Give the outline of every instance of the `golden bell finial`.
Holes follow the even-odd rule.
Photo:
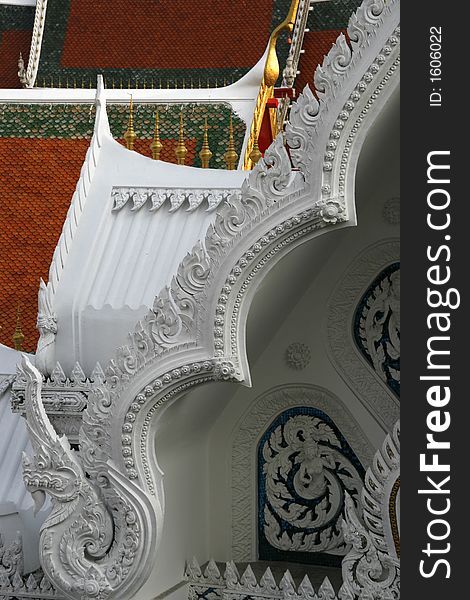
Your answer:
[[[233,136],[233,128],[232,115],[230,115],[229,138],[229,142],[226,153],[224,155],[225,162],[228,170],[234,170],[236,167],[236,162],[238,158],[238,154],[235,151]]]
[[[22,331],[21,326],[21,307],[19,303],[17,307],[16,318],[16,324],[15,331],[12,337],[12,342],[13,340],[15,350],[22,351],[22,345],[24,341],[25,337]]]
[[[155,160],[160,160],[160,155],[163,145],[160,140],[159,133],[159,114],[157,109],[155,117],[155,124],[154,137],[152,143],[150,144],[150,148],[152,152],[152,158]]]
[[[203,143],[201,151],[199,152],[199,156],[201,160],[201,164],[202,168],[209,168],[209,163],[213,154],[210,150],[208,142],[208,129],[207,116],[205,117],[204,132]]]
[[[137,136],[136,136],[133,125],[133,101],[132,94],[130,98],[128,127],[124,135],[127,147],[130,150],[134,150],[134,143]]]
[[[179,140],[175,151],[175,155],[177,159],[177,164],[181,165],[185,165],[185,160],[187,153],[187,149],[184,142],[183,115],[181,111],[180,115],[179,138]]]
[[[258,141],[258,133],[256,125],[256,123],[254,123],[253,138],[253,147],[249,155],[249,157],[252,162],[253,166],[256,165],[262,156],[262,154],[259,148]]]

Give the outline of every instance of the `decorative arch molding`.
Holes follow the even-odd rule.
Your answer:
[[[371,245],[360,253],[348,267],[329,299],[326,332],[328,353],[334,367],[363,404],[386,431],[392,430],[399,414],[399,401],[397,397],[362,355],[354,339],[353,330],[354,315],[359,302],[371,283],[387,266],[399,261],[399,239],[391,239]]]
[[[245,327],[251,301],[262,279],[280,258],[308,239],[337,228],[355,225],[354,180],[359,151],[371,125],[398,83],[399,53],[399,0],[365,0],[350,20],[348,30],[351,46],[341,34],[315,75],[316,96],[307,87],[292,109],[285,136],[290,153],[285,149],[283,135],[279,135],[238,192],[222,205],[205,236],[183,260],[169,285],[162,290],[146,317],[137,323],[126,344],[119,348],[106,369],[106,380],[92,389],[80,431],[81,458],[60,449],[42,406],[39,372],[25,367],[27,415],[37,454],[48,459],[31,462],[25,470],[26,483],[32,491],[52,494],[57,521],[48,521],[40,551],[45,573],[70,600],[82,598],[85,581],[91,598],[124,600],[130,597],[143,585],[153,566],[163,520],[163,496],[162,475],[155,456],[154,431],[163,409],[194,386],[216,380],[251,383],[245,348]],[[66,539],[76,522],[87,523],[96,537],[96,557],[85,552],[90,536],[77,537],[84,560],[70,561],[66,551]],[[50,485],[51,477],[73,469],[85,497],[71,504],[69,495],[57,494]],[[116,578],[116,557],[126,564]],[[50,547],[58,549],[51,558]],[[132,540],[132,551],[125,546]]]
[[[335,423],[363,466],[369,465],[374,455],[374,449],[359,425],[342,400],[326,389],[310,384],[298,384],[278,386],[267,391],[255,400],[236,426],[232,439],[231,485],[232,489],[232,546],[233,560],[243,562],[257,560],[257,502],[256,498],[257,480],[257,467],[256,463],[258,443],[269,426],[280,414],[293,407],[311,407],[321,410]]]

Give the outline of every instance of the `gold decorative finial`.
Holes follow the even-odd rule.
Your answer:
[[[199,152],[199,156],[201,160],[201,164],[202,168],[208,168],[210,160],[213,154],[210,150],[208,142],[208,129],[207,116],[205,117],[204,132],[203,143],[201,151]]]
[[[152,153],[152,158],[155,160],[160,160],[160,155],[163,145],[160,140],[159,133],[159,114],[157,109],[155,117],[155,124],[154,137],[152,142],[150,146]]]
[[[269,87],[274,86],[279,76],[280,69],[276,51],[276,46],[279,35],[284,29],[292,32],[294,26],[300,0],[292,0],[290,8],[287,16],[282,23],[277,26],[272,33],[270,38],[267,58],[264,71],[264,83]]]
[[[229,142],[226,153],[224,154],[224,158],[228,170],[234,170],[236,167],[236,162],[238,158],[238,154],[236,153],[234,145],[233,132],[233,128],[232,115],[230,115],[229,138]]]
[[[258,141],[258,133],[256,125],[256,123],[254,123],[253,140],[253,147],[250,153],[249,157],[251,160],[253,164],[253,166],[256,165],[262,156],[262,154],[259,148]]]
[[[12,342],[13,340],[15,350],[22,351],[22,345],[24,341],[25,337],[22,331],[21,326],[21,307],[18,303],[16,314],[16,324],[15,331],[12,337]]]
[[[134,143],[137,136],[136,136],[133,125],[133,101],[132,94],[130,98],[128,127],[124,135],[127,147],[130,150],[134,150]]]
[[[177,159],[177,163],[180,165],[185,165],[185,160],[187,153],[187,149],[184,142],[183,115],[181,111],[180,115],[179,138],[179,140],[175,151],[175,155]]]

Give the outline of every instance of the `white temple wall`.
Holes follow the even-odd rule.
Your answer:
[[[219,383],[197,388],[169,408],[163,419],[157,445],[160,465],[165,473],[166,510],[164,536],[156,561],[156,570],[153,577],[155,594],[165,592],[181,580],[183,567],[181,557],[188,559],[195,555],[201,565],[212,557],[219,561],[232,559],[232,485],[231,476],[232,446],[240,421],[262,394],[278,386],[300,384],[319,386],[336,396],[367,435],[370,448],[380,447],[386,433],[386,426],[374,417],[348,382],[340,376],[328,352],[327,335],[328,308],[338,284],[348,273],[349,266],[368,249],[373,256],[377,247],[396,244],[399,232],[395,198],[400,195],[397,165],[393,158],[395,150],[389,130],[397,121],[386,119],[384,124],[373,128],[370,138],[364,147],[357,173],[357,201],[359,225],[355,228],[339,231],[317,238],[295,250],[277,265],[262,284],[253,302],[248,321],[248,349],[253,387],[248,388],[241,385]],[[292,369],[286,362],[286,348],[293,342],[303,343],[311,350],[309,364],[302,370]],[[246,494],[256,494],[254,477],[246,482]],[[204,496],[202,481],[207,481],[208,491]],[[366,282],[365,288],[374,280],[372,275]],[[256,558],[254,545],[251,559]]]

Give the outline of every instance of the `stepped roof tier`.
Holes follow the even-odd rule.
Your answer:
[[[38,336],[36,329],[36,299],[39,277],[47,278],[47,272],[80,172],[91,137],[94,118],[93,102],[96,73],[103,72],[107,89],[110,129],[114,138],[124,144],[130,93],[135,99],[134,125],[137,138],[134,150],[150,157],[156,109],[160,111],[161,160],[176,162],[174,152],[178,136],[178,114],[183,110],[187,151],[186,165],[201,166],[199,155],[202,146],[204,118],[208,117],[210,149],[212,153],[211,168],[225,168],[224,155],[227,148],[229,116],[232,115],[235,151],[241,162],[261,75],[260,68],[252,70],[236,84],[220,88],[246,73],[262,57],[270,32],[285,16],[291,4],[290,0],[268,0],[254,5],[250,3],[216,2],[207,16],[188,10],[189,0],[167,3],[148,0],[131,12],[123,2],[102,3],[69,1],[63,2],[39,0],[36,7],[0,5],[0,41],[9,51],[0,53],[0,87],[19,87],[17,59],[20,51],[27,67],[30,43],[40,46],[36,86],[45,88],[0,94],[0,155],[4,167],[0,174],[3,197],[0,216],[10,227],[0,227],[3,293],[0,308],[0,342],[11,346],[18,304],[22,306],[23,349],[34,352]],[[345,30],[349,16],[359,4],[358,0],[331,1],[312,3],[306,25],[294,85],[298,93],[307,82],[312,85],[314,71],[340,32]],[[289,48],[287,35],[281,35],[276,47],[282,73]],[[87,49],[74,59],[72,49]],[[247,78],[249,90],[237,91],[237,85],[244,86]],[[79,30],[90,39],[76,40]],[[150,36],[159,41],[154,44],[143,43]],[[105,57],[112,45],[114,59]],[[119,27],[109,27],[109,21],[119,22]],[[244,106],[238,103],[242,95],[247,101]],[[148,55],[148,47],[159,56]],[[116,39],[104,39],[118,32]],[[178,31],[178,45],[172,38]],[[102,27],[98,36],[96,24]]]
[[[19,90],[17,102],[0,103],[0,159],[2,163],[0,178],[3,200],[0,209],[0,250],[2,294],[0,304],[0,341],[11,346],[18,304],[22,306],[23,350],[34,351],[38,337],[36,328],[37,294],[39,277],[46,279],[53,253],[74,192],[92,135],[95,116],[94,100],[95,90],[54,90],[53,102],[36,101],[26,104]],[[175,149],[178,142],[180,113],[183,117],[184,139],[187,150],[185,164],[200,167],[205,122],[207,117],[209,147],[212,153],[210,168],[225,169],[224,155],[229,141],[230,121],[233,129],[234,148],[238,156],[242,157],[249,118],[253,111],[261,74],[255,73],[253,83],[247,76],[232,86],[216,90],[107,90],[111,97],[108,112],[111,134],[120,144],[125,145],[124,135],[128,124],[130,94],[136,98],[133,110],[136,139],[133,150],[147,157],[152,158],[151,146],[155,132],[155,115],[159,113],[159,135],[162,145],[160,161],[176,163]],[[30,95],[41,95],[42,90],[29,90]]]

